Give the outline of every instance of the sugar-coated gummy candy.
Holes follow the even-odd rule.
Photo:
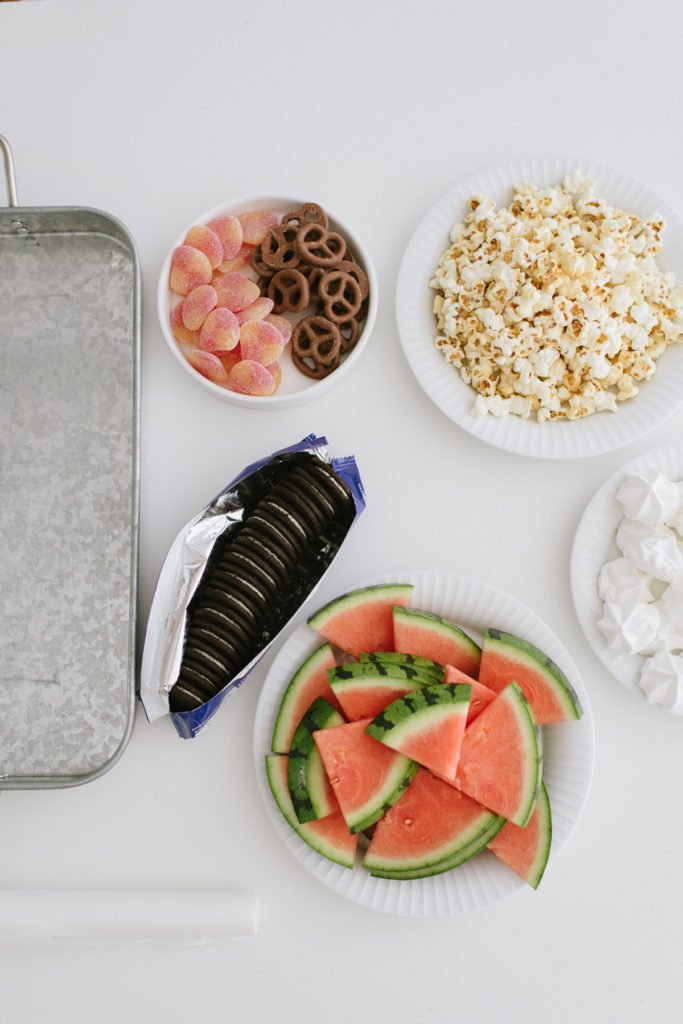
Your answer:
[[[266,234],[280,223],[278,215],[272,212],[264,210],[255,210],[239,215],[239,220],[242,226],[244,242],[252,245],[256,245],[263,241]]]
[[[184,296],[197,287],[210,284],[212,276],[212,270],[208,259],[204,253],[192,246],[180,245],[173,252],[171,261],[170,282],[170,287],[172,291]]]
[[[201,328],[199,335],[199,345],[201,349],[218,354],[235,349],[239,342],[240,327],[236,315],[226,307],[218,307],[209,313]]]
[[[209,314],[216,306],[218,299],[216,290],[210,285],[200,285],[189,293],[184,300],[182,315],[185,327],[193,331],[199,330]]]
[[[281,334],[285,345],[290,341],[293,328],[292,323],[284,316],[277,314],[269,314],[263,319],[268,323],[273,325]]]
[[[232,371],[233,367],[242,359],[242,355],[239,343],[235,348],[229,351],[225,351],[219,350],[214,353],[219,358],[228,374]]]
[[[265,318],[272,311],[274,304],[273,300],[265,296],[260,296],[246,308],[238,312],[237,317],[240,324],[244,323],[250,320],[260,320]]]
[[[276,387],[275,379],[261,363],[247,359],[243,359],[234,366],[229,375],[229,382],[231,390],[238,393],[255,396],[269,396],[275,393]]]
[[[223,275],[222,279],[215,281],[215,286],[218,296],[218,306],[225,306],[235,313],[247,307],[259,297],[260,293],[258,285],[240,272],[233,272]]]
[[[242,225],[239,219],[233,216],[223,216],[215,219],[209,222],[208,227],[216,233],[221,242],[223,250],[223,260],[230,260],[237,256],[243,243],[243,230]]]
[[[218,269],[224,274],[240,270],[249,265],[252,252],[255,247],[251,245],[243,244],[236,256],[231,259],[225,259],[220,265]]]
[[[183,320],[183,308],[184,300],[180,300],[172,309],[170,315],[170,323],[172,332],[176,340],[180,345],[187,344],[193,345],[195,341],[194,332],[185,326]]]
[[[211,381],[218,384],[224,384],[228,383],[229,375],[220,359],[212,353],[196,349],[185,351],[185,357],[192,367],[205,377]]]
[[[274,379],[276,386],[276,390],[279,389],[281,383],[282,377],[282,369],[280,363],[277,361],[265,367]]]
[[[263,321],[252,320],[243,324],[240,329],[240,346],[245,360],[256,361],[265,367],[279,359],[284,347],[282,336],[274,326]]]
[[[198,225],[191,228],[186,237],[183,244],[194,247],[205,254],[213,270],[219,266],[225,257],[223,247],[219,237],[209,226]]]

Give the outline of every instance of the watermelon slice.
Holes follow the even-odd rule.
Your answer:
[[[367,734],[424,766],[451,780],[455,778],[468,713],[471,691],[470,685],[436,683],[409,694],[393,702],[380,713],[366,728]]]
[[[540,733],[526,698],[518,685],[513,681],[477,718],[465,731],[455,783],[458,788],[490,810],[523,828],[532,815],[541,782],[542,752]]]
[[[546,788],[542,782],[536,806],[527,826],[523,830],[509,821],[493,840],[489,842],[488,848],[504,863],[536,890],[542,878],[548,861],[552,837],[552,827],[551,810]]]
[[[395,649],[402,652],[428,658],[442,665],[450,664],[471,676],[477,677],[481,652],[479,647],[462,629],[450,622],[429,612],[406,608],[396,607],[393,612]]]
[[[313,739],[313,732],[319,730],[343,724],[344,720],[337,710],[322,698],[317,698],[305,714],[294,735],[289,756],[288,771],[288,783],[290,795],[296,816],[300,823],[321,819],[339,810],[337,802],[329,782],[318,751]]]
[[[552,660],[536,647],[524,640],[511,634],[495,629],[487,629],[485,634],[479,679],[486,686],[499,693],[513,680],[519,684],[530,704],[537,722],[541,724],[546,724],[578,719],[583,713],[578,697],[566,675]]]
[[[288,784],[288,756],[274,754],[265,756],[266,771],[270,788],[277,805],[284,818],[301,839],[321,855],[347,868],[354,868],[358,836],[350,834],[343,816],[339,811],[319,821],[301,824],[297,820],[289,793]]]
[[[445,682],[455,684],[469,684],[471,688],[471,696],[466,725],[470,724],[496,697],[497,693],[453,666],[445,665]]]
[[[372,662],[384,666],[396,665],[411,666],[423,673],[432,676],[435,682],[444,681],[444,667],[431,659],[419,657],[409,654],[398,652],[365,652],[360,655],[360,663]]]
[[[439,872],[455,866],[485,847],[495,830],[503,826],[500,819],[465,795],[437,779],[427,771],[420,770],[398,803],[378,822],[363,863],[375,875],[386,877],[421,877]]]
[[[272,740],[272,751],[280,753],[289,753],[291,742],[297,727],[306,711],[317,697],[322,697],[339,710],[341,710],[329,685],[326,673],[328,669],[335,666],[336,662],[330,645],[325,643],[314,651],[301,665],[287,686],[276,718]]]
[[[414,587],[408,584],[393,584],[366,587],[346,594],[323,607],[308,620],[308,624],[333,644],[356,657],[365,651],[394,650],[392,605],[408,605]]]
[[[335,678],[331,669],[331,687],[348,721],[353,722],[363,719],[372,719],[396,699],[425,685],[421,680],[370,672],[356,675],[347,675],[341,678]]]
[[[387,809],[397,802],[416,773],[418,766],[408,758],[395,752],[366,734],[365,729],[371,722],[368,719],[315,732],[313,736],[340,807],[350,830],[355,833],[362,831],[379,819]]]

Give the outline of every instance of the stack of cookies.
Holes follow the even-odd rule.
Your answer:
[[[201,581],[188,608],[188,623],[184,651],[178,678],[170,692],[170,707],[173,712],[196,710],[217,694],[249,663],[290,618],[336,552],[355,515],[355,504],[349,488],[326,461],[315,455],[299,453],[282,460],[273,479],[252,500],[240,524],[235,524],[216,542]]]

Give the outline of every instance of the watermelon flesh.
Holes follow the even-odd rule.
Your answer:
[[[465,731],[455,783],[464,792],[490,810],[523,828],[529,820],[535,805],[541,780],[542,756],[541,737],[530,708],[519,686],[513,682],[489,705]]]
[[[274,752],[285,754],[289,752],[294,734],[306,711],[317,698],[321,697],[334,707],[342,711],[327,679],[327,670],[334,667],[336,663],[330,644],[325,643],[316,649],[302,664],[293,677],[285,691],[275,723],[271,747]]]
[[[273,754],[266,756],[266,772],[270,788],[276,803],[286,821],[302,840],[324,857],[346,868],[354,868],[358,836],[350,834],[343,815],[339,811],[320,820],[304,824],[298,822],[289,793],[288,784],[288,756]]]
[[[369,735],[420,764],[449,779],[454,781],[465,730],[471,691],[471,686],[436,683],[395,701],[383,710],[368,726],[366,731]]]
[[[488,849],[536,890],[541,880],[549,858],[552,836],[552,822],[550,805],[545,785],[541,784],[539,796],[535,809],[526,827],[522,829],[510,822],[506,823],[502,830],[488,844]]]
[[[489,629],[485,632],[479,677],[479,681],[499,694],[513,679],[518,683],[525,695],[539,724],[547,724],[578,719],[583,713],[578,697],[565,673],[544,653],[523,639],[496,629]]]
[[[371,720],[360,721],[314,732],[313,736],[335,795],[350,830],[355,833],[365,829],[379,819],[400,797],[415,774],[418,766],[408,758],[394,751],[366,734],[365,730]]]
[[[464,631],[454,624],[432,613],[419,610],[396,607],[394,611],[394,640],[396,650],[429,659],[441,665],[449,664],[476,678],[479,672],[480,648]]]
[[[418,872],[413,877],[434,873],[431,869],[443,862],[455,858],[460,851],[471,850],[470,857],[486,844],[489,828],[497,817],[463,793],[443,783],[426,770],[421,768],[400,800],[377,824],[363,863],[374,873]],[[479,837],[483,845],[475,846]]]
[[[354,591],[334,600],[322,608],[308,620],[308,624],[334,645],[357,658],[365,651],[394,651],[394,631],[392,607],[396,605],[404,606],[409,603],[413,587],[407,584],[373,586]]]
[[[466,725],[469,725],[497,696],[496,692],[483,685],[480,681],[473,678],[451,665],[446,665],[444,679],[445,683],[471,685],[471,695]]]

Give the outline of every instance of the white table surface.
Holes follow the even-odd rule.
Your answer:
[[[319,594],[325,599],[369,575],[403,567],[447,569],[489,580],[537,610],[572,652],[591,695],[599,748],[594,783],[584,819],[538,890],[454,920],[413,921],[383,916],[344,901],[310,878],[275,837],[257,792],[250,751],[254,710],[269,657],[199,740],[182,743],[166,720],[149,727],[141,713],[123,760],[101,780],[73,791],[4,793],[0,799],[0,886],[35,887],[239,886],[260,894],[262,915],[257,939],[192,950],[1,948],[0,1017],[9,1024],[92,1021],[237,1022],[370,1019],[408,1024],[469,1022],[672,1022],[680,1019],[683,722],[645,704],[608,677],[579,632],[569,593],[568,560],[575,527],[588,499],[610,472],[642,450],[681,435],[683,414],[629,449],[587,461],[540,463],[490,450],[454,427],[434,408],[413,379],[398,345],[392,293],[399,261],[413,228],[432,203],[456,181],[482,166],[532,153],[581,153],[625,169],[683,208],[681,8],[673,2],[573,3],[331,2],[120,0],[28,0],[0,4],[0,129],[13,144],[22,204],[98,206],[122,218],[138,241],[144,276],[140,637],[161,560],[179,527],[244,464],[311,431],[327,433],[335,453],[356,453],[370,503]],[[318,402],[277,414],[236,409],[205,394],[170,356],[156,321],[154,295],[158,270],[172,239],[198,213],[224,199],[247,192],[304,194],[329,206],[353,223],[374,256],[381,292],[379,319],[367,354],[343,386]]]

